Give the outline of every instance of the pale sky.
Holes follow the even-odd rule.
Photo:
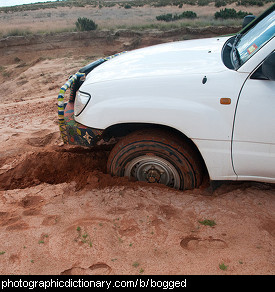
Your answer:
[[[41,2],[53,1],[55,0],[0,0],[0,7],[9,6],[19,5],[26,4]]]

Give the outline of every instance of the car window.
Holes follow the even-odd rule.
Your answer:
[[[275,11],[271,13],[261,21],[252,28],[245,34],[241,37],[236,45],[236,48],[238,52],[239,56],[240,65],[242,65],[273,37],[274,37],[275,33]]]

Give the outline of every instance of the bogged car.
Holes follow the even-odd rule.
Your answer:
[[[107,164],[107,171],[113,176],[126,176],[141,182],[158,183],[181,190],[196,188],[200,186],[204,176],[208,176],[210,181],[239,180],[261,181],[262,182],[275,183],[275,4],[247,25],[237,35],[174,42],[157,45],[121,53],[95,61],[82,68],[62,86],[58,98],[58,109],[60,130],[64,143],[92,147],[97,144],[108,143],[112,146]],[[69,102],[64,103],[65,91],[70,88]]]

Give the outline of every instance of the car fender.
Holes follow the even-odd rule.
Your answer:
[[[148,78],[124,80],[120,80],[91,84],[81,87],[81,91],[90,93],[91,99],[82,113],[76,117],[77,122],[89,127],[101,129],[105,129],[113,125],[124,123],[144,123],[164,125],[175,129],[181,132],[191,139],[222,140],[230,141],[231,139],[234,114],[239,91],[247,75],[229,70],[223,72],[213,73],[206,76],[202,74],[197,74],[190,76],[166,76],[155,78]],[[231,104],[221,104],[221,99],[228,98]]]

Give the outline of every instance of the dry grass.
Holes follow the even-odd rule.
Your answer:
[[[209,5],[205,6],[183,5],[182,9],[176,6],[154,7],[146,5],[142,7],[134,7],[127,9],[118,5],[111,7],[102,7],[102,8],[90,6],[82,7],[70,7],[49,8],[41,10],[14,12],[0,12],[0,35],[5,35],[35,33],[47,33],[65,31],[71,31],[75,30],[75,23],[78,17],[86,17],[94,20],[98,25],[99,29],[135,28],[139,29],[150,28],[159,28],[163,29],[173,27],[186,26],[186,25],[198,27],[198,26],[217,25],[239,25],[241,21],[232,20],[222,21],[213,19],[215,12],[220,10],[220,8],[215,7],[213,2]],[[169,13],[180,13],[187,10],[194,11],[199,17],[194,20],[182,20],[167,24],[156,20],[157,15]],[[251,12],[257,15],[266,9],[270,4],[260,7],[254,6],[248,7],[236,6],[236,4],[232,4],[225,7]]]

